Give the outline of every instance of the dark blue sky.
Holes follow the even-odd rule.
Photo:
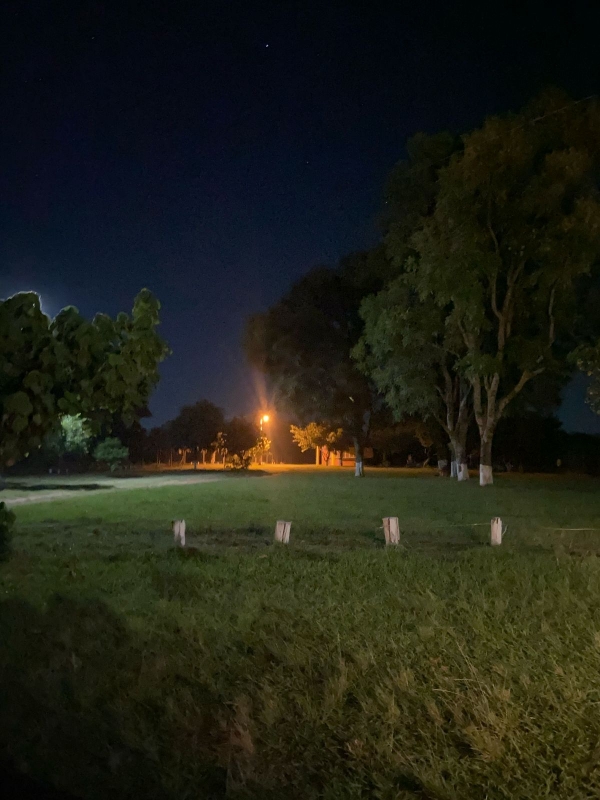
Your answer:
[[[274,302],[306,269],[376,241],[375,220],[385,177],[414,131],[464,130],[480,123],[486,114],[517,107],[545,84],[559,84],[578,97],[599,91],[598,15],[588,3],[508,2],[482,4],[476,15],[461,3],[414,3],[60,2],[17,0],[3,5],[0,94],[3,117],[0,154],[0,297],[22,289],[37,289],[49,314],[72,302],[84,312],[129,310],[133,296],[144,285],[152,289],[163,303],[163,333],[173,348],[151,406],[157,423],[175,414],[179,406],[205,396],[235,413],[256,409],[259,401],[239,344],[245,316]],[[562,414],[569,427],[600,426],[583,404],[583,387],[578,383],[568,391]]]

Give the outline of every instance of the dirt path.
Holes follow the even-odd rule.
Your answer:
[[[116,479],[117,482],[106,487],[90,490],[73,490],[59,489],[45,493],[31,492],[31,495],[6,499],[6,505],[12,507],[26,504],[55,501],[61,499],[69,499],[86,495],[94,495],[98,493],[105,493],[126,490],[145,489],[158,487],[188,485],[207,483],[223,480],[224,475],[204,476],[175,479],[165,479],[161,480],[153,479],[134,479]]]

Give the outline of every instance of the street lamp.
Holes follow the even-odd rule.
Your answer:
[[[260,418],[260,430],[262,435],[263,429],[263,423],[268,423],[270,418],[268,414],[262,414]]]

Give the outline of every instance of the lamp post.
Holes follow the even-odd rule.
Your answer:
[[[270,418],[268,414],[261,414],[259,421],[260,431],[261,437],[262,439],[263,431],[263,423],[268,423]],[[260,462],[261,466],[262,465],[263,459],[263,455],[261,451]]]

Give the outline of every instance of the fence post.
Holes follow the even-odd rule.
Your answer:
[[[186,525],[185,520],[175,520],[172,522],[172,526],[174,537],[174,542],[176,546],[178,545],[185,548],[185,541]]]
[[[280,521],[282,520],[276,522],[275,537],[275,541],[285,544],[288,544],[290,539],[291,525],[291,521]]]
[[[387,517],[383,519],[383,524],[385,540],[386,545],[398,545],[400,540],[399,522],[397,517]]]
[[[502,544],[502,522],[501,518],[497,517],[491,520],[491,546],[498,546]]]

